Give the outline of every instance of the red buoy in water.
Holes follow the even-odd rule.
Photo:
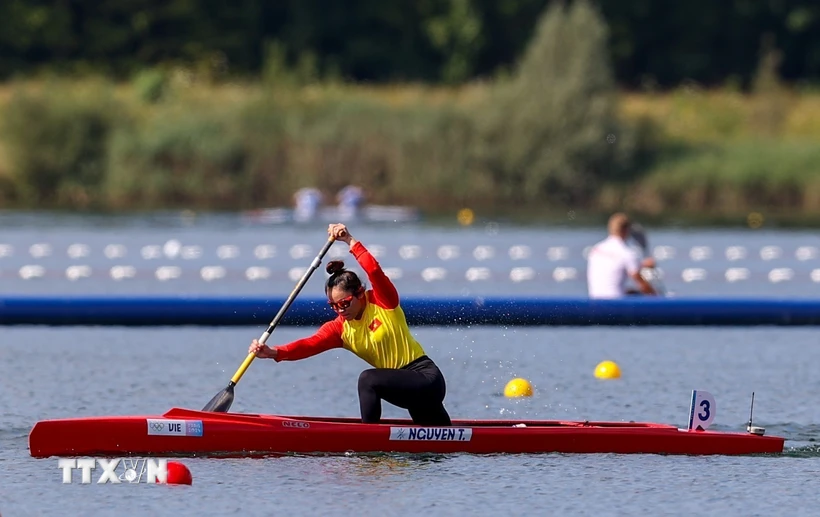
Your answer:
[[[192,485],[192,475],[189,469],[182,463],[174,461],[169,461],[167,464],[167,484],[179,484]]]

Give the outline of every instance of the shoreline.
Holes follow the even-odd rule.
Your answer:
[[[820,140],[820,92],[790,91],[772,100],[732,90],[698,90],[689,87],[662,93],[620,92],[617,117],[630,126],[646,124],[644,147],[625,177],[597,182],[583,198],[523,196],[526,187],[493,185],[470,164],[470,125],[464,116],[480,108],[490,95],[491,84],[480,83],[454,88],[419,85],[362,86],[330,83],[297,89],[270,89],[262,83],[200,84],[169,81],[164,99],[149,101],[135,85],[88,79],[58,79],[52,84],[41,80],[0,84],[0,114],[5,115],[19,92],[29,99],[29,110],[50,110],[63,135],[95,123],[106,124],[107,136],[97,144],[78,139],[76,150],[54,145],[69,157],[55,156],[46,164],[37,161],[52,151],[47,140],[37,148],[34,141],[52,126],[32,124],[27,111],[16,114],[26,127],[7,122],[0,136],[0,198],[7,209],[51,209],[60,212],[127,214],[158,210],[243,211],[272,207],[291,207],[290,196],[298,187],[330,181],[324,188],[330,196],[345,182],[369,185],[368,202],[379,205],[415,206],[432,220],[448,219],[463,207],[475,210],[477,216],[522,221],[569,221],[569,211],[595,221],[621,209],[643,220],[668,225],[678,221],[697,226],[747,226],[750,213],[763,214],[763,226],[810,227],[820,224]],[[75,160],[90,152],[97,152],[96,173],[78,172],[85,164]],[[783,108],[776,121],[760,118],[772,107]],[[29,173],[21,173],[12,163],[24,163]],[[176,183],[165,180],[178,175]]]

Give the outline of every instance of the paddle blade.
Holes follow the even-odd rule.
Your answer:
[[[234,399],[234,388],[232,383],[229,386],[214,396],[202,410],[208,412],[227,412],[230,408]]]
[[[630,233],[633,238],[646,255],[648,249],[648,242],[645,231],[642,226],[638,223],[634,223],[631,228]]]

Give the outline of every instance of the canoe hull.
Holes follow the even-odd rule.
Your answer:
[[[380,424],[364,424],[353,418],[323,418],[213,413],[175,408],[160,416],[117,416],[38,421],[29,435],[30,454],[34,457],[69,456],[217,456],[242,457],[300,453],[304,454],[387,453],[461,453],[484,454],[517,453],[580,453],[734,455],[778,453],[783,452],[784,438],[712,431],[687,431],[669,425],[645,423],[478,420],[455,420],[451,428],[430,428],[415,426],[407,420],[387,420]]]

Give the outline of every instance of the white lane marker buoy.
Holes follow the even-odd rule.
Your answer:
[[[375,258],[379,258],[383,257],[386,253],[386,249],[383,245],[373,244],[368,246],[368,250]]]
[[[272,245],[257,245],[254,251],[255,258],[262,260],[272,258],[276,256],[276,247]]]
[[[26,265],[21,267],[19,271],[19,275],[21,278],[26,280],[36,278],[42,278],[45,274],[45,267],[38,265]]]
[[[175,258],[179,253],[182,247],[181,242],[175,239],[171,239],[164,244],[162,248],[163,252],[167,258]]]
[[[75,281],[81,278],[87,278],[91,276],[92,271],[90,267],[86,265],[75,265],[67,268],[65,273],[67,278],[72,281]]]
[[[484,245],[479,245],[474,249],[473,253],[473,257],[477,260],[481,261],[493,258],[495,255],[495,250],[492,246]]]
[[[176,279],[181,276],[181,268],[174,266],[162,266],[157,269],[155,273],[156,278],[161,281],[166,281]]]
[[[653,251],[653,256],[656,260],[660,261],[669,260],[675,258],[676,254],[675,248],[667,245],[662,245],[660,246],[656,246]]]
[[[288,276],[291,281],[296,281],[300,279],[304,274],[308,268],[302,267],[293,267],[288,271]]]
[[[132,266],[117,265],[112,267],[109,273],[112,279],[117,280],[132,278],[136,277],[136,269]]]
[[[349,248],[345,248],[344,246],[332,246],[328,254],[331,259],[336,259],[343,258],[350,255],[349,252]]]
[[[741,260],[745,259],[747,255],[747,251],[745,247],[741,246],[731,246],[726,249],[725,254],[727,260],[732,261]]]
[[[760,250],[760,255],[763,260],[771,260],[779,258],[782,254],[782,249],[777,246],[765,246]]]
[[[38,243],[30,246],[29,251],[30,255],[35,258],[42,258],[51,255],[52,251],[51,245],[47,243]]]
[[[298,244],[290,247],[290,256],[294,259],[300,259],[306,257],[311,254],[311,246],[304,244]]]
[[[269,268],[256,266],[254,267],[250,267],[246,270],[245,275],[248,280],[253,281],[260,280],[264,280],[270,278],[271,272]]]
[[[200,273],[201,278],[206,281],[212,281],[221,279],[226,276],[226,269],[221,266],[206,266],[201,268]]]
[[[801,261],[804,261],[816,259],[818,255],[818,251],[816,247],[810,246],[801,246],[796,250],[795,255],[796,258]]]
[[[789,268],[775,268],[769,272],[768,277],[771,283],[776,283],[784,281],[788,281],[792,279],[794,275],[794,271]]]
[[[127,250],[125,246],[120,244],[107,244],[104,249],[103,252],[106,257],[110,259],[121,258],[126,256]]]
[[[141,255],[143,259],[148,260],[160,258],[162,254],[161,247],[158,245],[146,245],[141,248]]]
[[[529,267],[515,267],[510,272],[510,277],[511,281],[516,282],[522,282],[532,280],[535,276],[535,272],[533,268]]]
[[[746,280],[750,277],[750,270],[746,268],[730,268],[726,270],[725,275],[726,280],[731,283],[739,281]]]
[[[707,275],[705,270],[700,268],[686,268],[682,273],[682,278],[685,282],[690,283],[696,281],[701,281],[706,279]]]
[[[552,247],[548,248],[547,253],[547,258],[551,261],[557,261],[566,260],[569,254],[568,248],[562,246],[560,247]]]
[[[188,260],[194,260],[200,258],[202,255],[203,251],[201,246],[193,245],[188,245],[182,247],[178,255],[183,259]]]
[[[239,250],[237,246],[233,245],[221,245],[216,249],[216,254],[219,259],[226,260],[235,258],[239,256]]]
[[[524,245],[515,245],[510,248],[508,254],[512,260],[522,260],[530,258],[531,254],[531,247]]]
[[[90,254],[90,249],[87,245],[79,243],[75,243],[70,245],[67,249],[67,254],[70,258],[74,258],[74,259],[86,257]]]
[[[696,246],[691,249],[689,255],[692,260],[696,261],[700,261],[708,259],[712,257],[712,251],[710,247],[706,246]]]
[[[569,280],[573,280],[577,278],[577,270],[572,267],[558,267],[553,271],[552,275],[555,281],[561,282]]]
[[[491,275],[490,269],[483,267],[470,267],[465,274],[465,279],[470,282],[485,280],[489,279]]]
[[[442,260],[449,260],[454,259],[459,257],[460,253],[459,248],[453,245],[443,245],[438,248],[437,253],[438,257]]]
[[[401,268],[393,267],[382,268],[386,276],[392,280],[396,280],[403,277],[403,272]]]
[[[421,273],[422,278],[426,281],[429,282],[445,279],[447,275],[447,271],[443,268],[437,267],[429,267],[424,269]]]
[[[403,259],[408,260],[418,258],[421,254],[421,247],[417,245],[404,245],[399,248],[399,256]]]

